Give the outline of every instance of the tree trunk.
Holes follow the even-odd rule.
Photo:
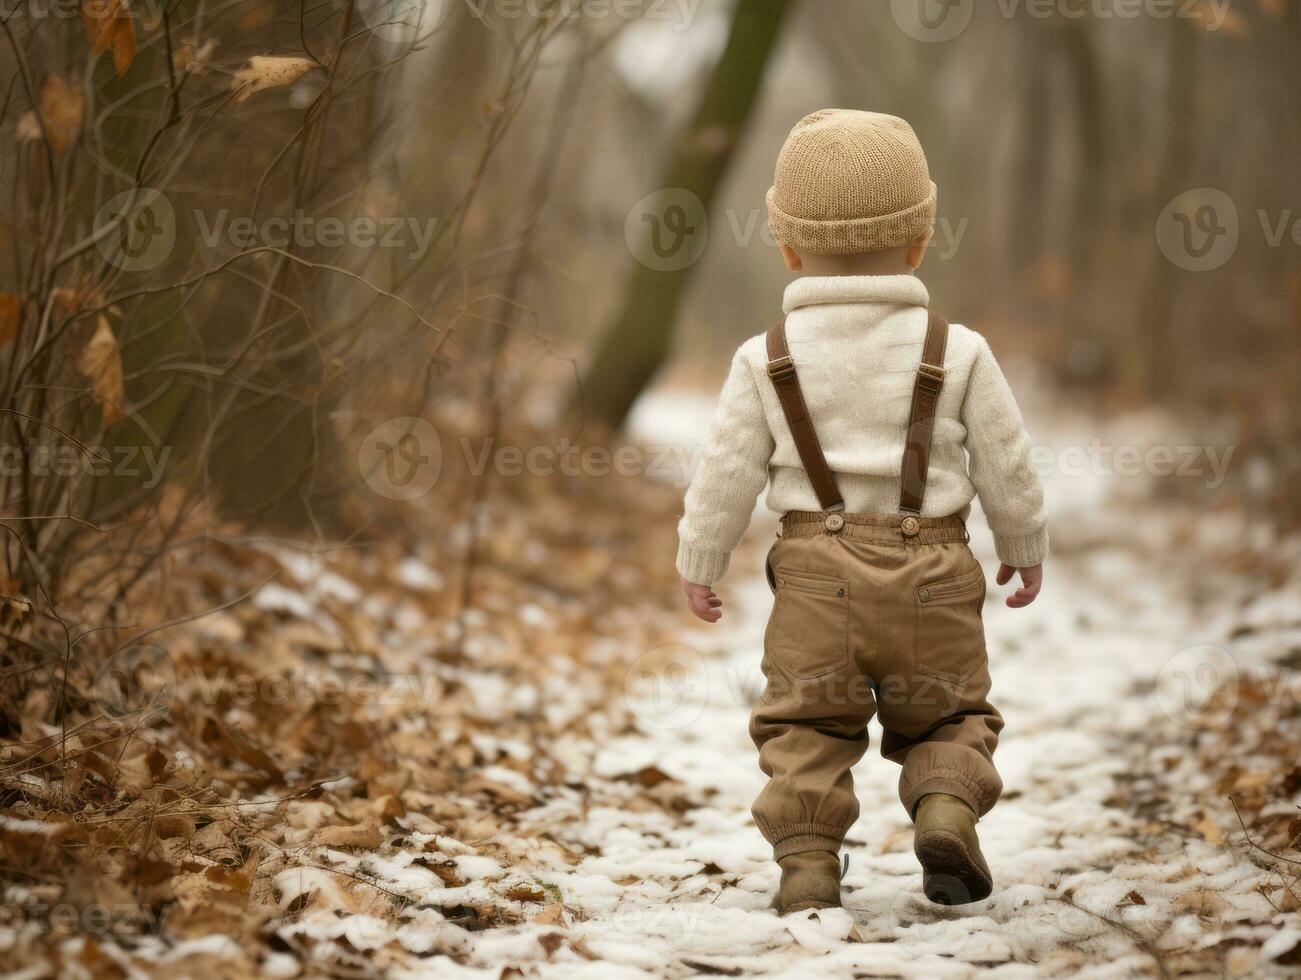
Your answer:
[[[1196,139],[1198,34],[1196,29],[1178,20],[1170,22],[1164,158],[1160,173],[1162,180],[1157,192],[1158,207],[1191,187],[1196,153]],[[1154,273],[1151,278],[1144,327],[1147,343],[1140,369],[1142,377],[1149,391],[1155,390],[1172,371],[1177,352],[1172,345],[1173,324],[1181,282],[1180,272],[1158,250],[1154,250]]]
[[[614,429],[621,425],[637,397],[667,357],[678,312],[702,244],[703,222],[746,126],[790,0],[739,0],[734,12],[727,44],[709,79],[691,122],[675,139],[656,186],[664,189],[664,206],[644,214],[633,249],[635,260],[624,291],[624,304],[597,351],[574,408],[583,418]],[[665,229],[673,246],[667,254],[662,249]]]

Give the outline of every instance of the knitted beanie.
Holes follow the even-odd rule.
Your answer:
[[[777,241],[808,255],[839,255],[878,251],[910,243],[934,226],[937,192],[930,178],[924,152],[910,124],[890,115],[855,110],[825,109],[806,116],[795,125],[782,148],[776,164],[774,183],[766,195],[770,226]]]

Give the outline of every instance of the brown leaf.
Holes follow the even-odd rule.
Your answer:
[[[117,340],[106,317],[100,314],[94,335],[78,357],[77,367],[90,383],[94,393],[100,401],[105,423],[111,425],[123,417],[123,405],[125,401],[122,366]]]
[[[529,921],[541,925],[566,925],[563,906],[560,902],[553,902],[545,907]]]
[[[122,0],[87,0],[82,7],[83,22],[92,45],[92,54],[97,55],[111,49],[118,78],[124,76],[133,61],[136,49],[134,24],[130,12]]]
[[[42,83],[40,95],[41,115],[44,121],[44,132],[35,111],[28,111],[19,118],[15,130],[15,138],[20,142],[39,141],[47,137],[51,151],[56,154],[64,152],[75,138],[82,126],[85,105],[84,94],[56,74],[48,74]]]
[[[1179,895],[1176,900],[1180,906],[1202,917],[1215,917],[1224,911],[1227,907],[1227,903],[1215,892],[1208,889],[1200,888],[1190,890]]]
[[[1222,829],[1218,823],[1210,814],[1204,814],[1200,820],[1194,825],[1194,829],[1198,831],[1206,841],[1214,845],[1221,846],[1226,845],[1226,839]]]
[[[56,153],[62,153],[75,138],[83,123],[85,106],[84,92],[78,87],[74,87],[57,74],[48,74],[42,83],[40,101],[52,150]]]
[[[234,75],[231,86],[237,93],[234,98],[235,103],[242,103],[258,91],[269,88],[291,85],[317,65],[308,58],[277,56],[253,56]]]
[[[525,882],[518,882],[505,891],[505,897],[513,901],[522,902],[542,902],[547,894],[540,888],[533,884]]]
[[[377,825],[358,824],[353,826],[334,826],[324,827],[317,831],[313,839],[314,845],[345,849],[349,848],[372,849],[378,848],[383,842],[383,834]]]
[[[120,21],[115,31],[112,44],[113,58],[118,78],[125,76],[131,65],[136,52],[134,24],[130,17],[125,17]]]
[[[563,933],[555,932],[543,934],[537,937],[539,942],[549,956],[555,952],[565,942],[565,937]]]
[[[638,771],[625,774],[618,778],[636,783],[646,788],[652,788],[673,778],[657,767],[649,766]]]

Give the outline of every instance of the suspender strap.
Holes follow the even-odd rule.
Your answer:
[[[927,482],[931,444],[936,408],[944,378],[943,366],[948,332],[948,322],[931,312],[921,360],[915,383],[903,458],[900,512],[907,514],[920,514]]]
[[[905,514],[920,514],[924,498],[935,414],[944,376],[943,368],[949,324],[942,318],[931,312],[921,359],[915,382],[903,457],[900,511]],[[844,510],[844,504],[826,460],[804,400],[788,345],[784,319],[770,329],[766,338],[768,362],[767,368],[801,460],[824,511],[832,512]]]
[[[804,400],[794,365],[789,353],[784,319],[768,331],[766,339],[768,360],[767,371],[774,387],[801,460],[824,511],[842,511],[844,504],[826,460]]]

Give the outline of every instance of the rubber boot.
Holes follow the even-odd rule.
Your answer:
[[[779,859],[782,875],[776,906],[780,916],[806,910],[840,907],[840,866],[837,856],[827,851],[809,851],[790,855]]]
[[[923,889],[928,899],[940,905],[960,905],[980,901],[989,896],[992,890],[992,875],[981,852],[976,830],[977,814],[965,803],[956,797],[946,794],[928,794],[922,798],[916,810],[914,850],[923,868]]]

